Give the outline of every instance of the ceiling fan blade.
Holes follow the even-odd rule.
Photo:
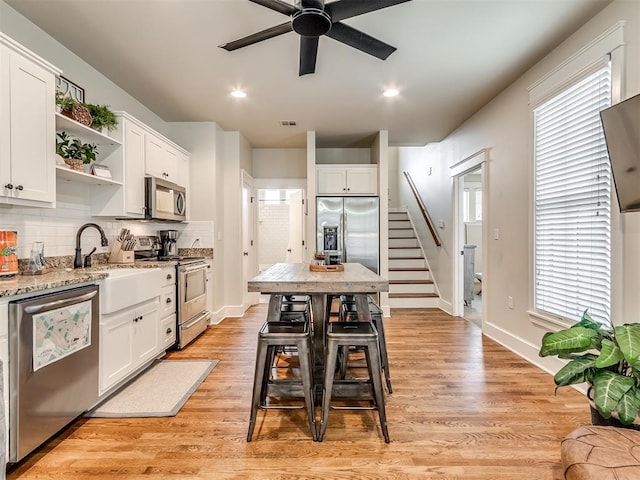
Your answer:
[[[339,22],[333,24],[330,31],[325,35],[338,41],[369,54],[380,59],[384,60],[392,53],[396,50],[396,48],[351,27],[345,24]]]
[[[292,31],[291,21],[256,33],[218,46],[228,51],[231,51],[266,40],[280,35]]]
[[[283,14],[289,16],[298,11],[298,9],[289,3],[282,0],[249,0],[255,3]]]
[[[299,76],[310,74],[315,72],[315,68],[319,41],[319,37],[308,37],[300,36],[300,53],[299,72]]]
[[[411,0],[371,0],[367,1],[359,0],[339,0],[325,5],[325,11],[331,16],[332,22],[336,23],[342,20],[381,9],[389,7],[406,2]]]

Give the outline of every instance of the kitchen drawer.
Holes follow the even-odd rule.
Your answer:
[[[163,287],[171,285],[175,287],[176,281],[176,268],[172,266],[173,267],[168,267],[162,268],[162,285]]]
[[[161,327],[161,335],[163,348],[167,348],[172,346],[176,340],[176,315],[174,314],[162,320]]]
[[[176,294],[175,285],[170,285],[162,288],[160,300],[160,318],[163,318],[176,312]]]

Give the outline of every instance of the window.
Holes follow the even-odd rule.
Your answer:
[[[482,221],[482,190],[476,188],[475,193],[475,220],[478,221]]]
[[[468,189],[463,190],[463,221],[465,222],[469,222],[470,220],[470,193]]]
[[[535,214],[534,223],[534,269],[535,276],[534,305],[537,310],[572,320],[578,320],[586,307],[594,319],[602,321],[609,319],[610,306],[611,252],[611,180],[610,167],[598,112],[611,104],[611,66],[601,64],[597,71],[593,70],[534,109]]]

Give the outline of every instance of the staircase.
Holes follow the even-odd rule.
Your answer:
[[[439,297],[413,227],[406,212],[389,212],[389,304],[391,308],[437,308],[439,304]]]

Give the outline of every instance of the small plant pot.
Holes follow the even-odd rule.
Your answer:
[[[65,164],[66,164],[73,170],[82,172],[84,169],[84,165],[82,160],[78,159],[71,159],[68,158],[64,159]]]

